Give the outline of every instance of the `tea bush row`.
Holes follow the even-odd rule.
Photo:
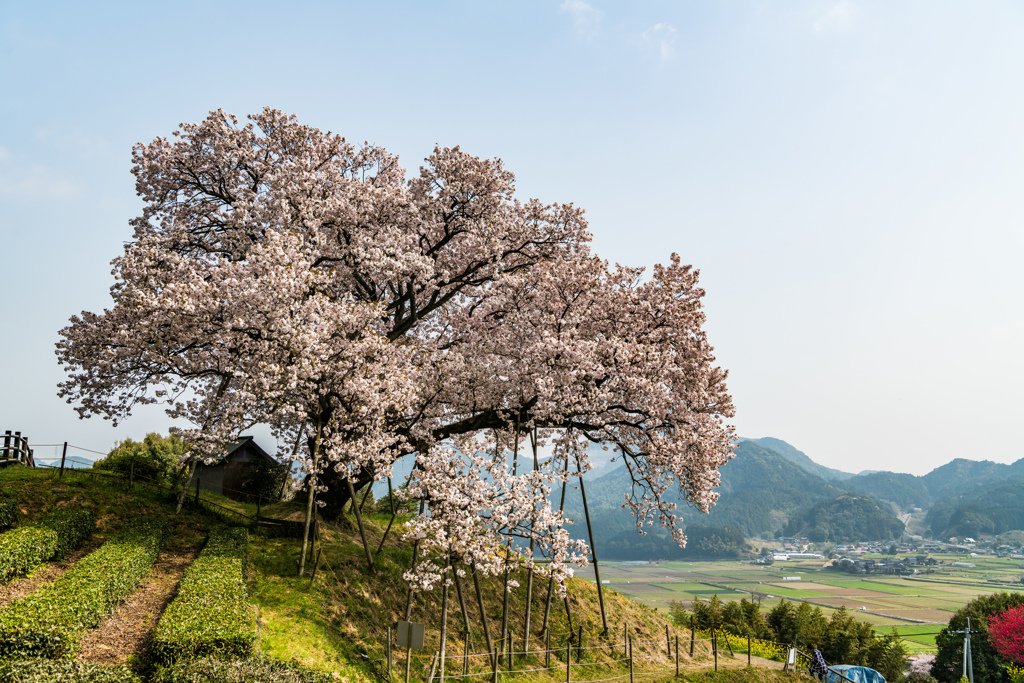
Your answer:
[[[30,660],[0,661],[0,681],[11,683],[142,683],[142,679],[126,666],[101,666],[66,660],[28,659]]]
[[[231,661],[218,659],[213,657],[195,660],[182,660],[172,666],[158,669],[152,680],[156,683],[330,683],[339,679],[328,674],[309,670],[297,664],[277,661],[257,656],[248,659]]]
[[[181,658],[196,658],[211,655],[222,657],[248,657],[253,651],[256,640],[254,613],[247,600],[245,584],[245,563],[248,550],[248,532],[243,528],[220,528],[211,531],[207,545],[186,572],[179,586],[178,596],[165,610],[152,636],[150,646],[152,655],[157,662],[169,664]]]
[[[0,534],[0,584],[25,573],[45,561],[56,558],[61,558],[84,542],[95,529],[95,516],[91,510],[80,508],[64,508],[41,517],[32,524]]]
[[[138,520],[125,527],[100,548],[83,559],[62,576],[26,597],[16,600],[0,611],[0,659],[35,657],[69,657],[75,653],[86,630],[97,625],[112,610],[113,606],[130,595],[149,571],[159,552],[159,548],[166,530],[166,522],[162,520]]]
[[[20,517],[20,510],[17,501],[13,499],[4,497],[0,497],[0,529],[6,529],[15,525],[18,521]]]

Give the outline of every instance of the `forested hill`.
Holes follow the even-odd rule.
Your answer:
[[[818,464],[806,454],[783,440],[772,437],[764,437],[756,439],[749,439],[740,437],[739,442],[751,442],[777,453],[806,471],[828,481],[844,481],[856,475]]]
[[[883,540],[898,538],[903,529],[894,512],[918,508],[931,511],[925,523],[935,538],[974,536],[1024,528],[1024,489],[1024,458],[1008,466],[994,462],[957,459],[923,476],[889,472],[875,472],[853,475],[815,464],[808,456],[780,439],[740,439],[733,459],[721,468],[720,500],[706,516],[682,500],[676,499],[684,524],[703,539],[700,556],[733,557],[742,550],[737,531],[749,538],[800,534],[828,540]],[[698,557],[696,543],[692,551],[681,555],[665,532],[656,527],[647,527],[648,536],[638,536],[634,519],[621,506],[631,483],[628,473],[618,462],[585,481],[593,528],[599,534],[598,551],[610,559]],[[588,538],[579,488],[569,490],[566,502],[566,515],[575,521],[569,532],[576,538]],[[555,489],[551,497],[557,506],[561,491]]]
[[[735,458],[723,466],[719,501],[709,514],[704,515],[685,502],[677,499],[681,516],[686,524],[708,527],[733,527],[748,536],[760,536],[781,531],[787,524],[790,515],[808,508],[816,502],[842,495],[841,490],[794,464],[776,452],[764,448],[751,441],[743,441],[737,446]],[[624,532],[636,536],[635,520],[621,507],[624,493],[630,489],[630,478],[624,467],[619,467],[604,476],[585,482],[592,522],[604,539]],[[586,534],[581,497],[579,490],[570,490],[566,504],[567,515],[577,523],[570,529],[574,537],[585,538]],[[559,491],[554,491],[553,498],[557,504]]]
[[[785,532],[791,536],[806,536],[811,542],[845,542],[869,539],[876,540],[899,539],[904,530],[904,525],[895,515],[890,507],[865,496],[854,494],[844,494],[835,498],[817,503],[808,510],[791,518]]]

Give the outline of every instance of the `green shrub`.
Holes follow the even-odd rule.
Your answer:
[[[178,595],[165,610],[151,638],[150,647],[155,661],[168,664],[182,658],[194,658],[212,655],[231,657],[246,657],[252,654],[256,640],[254,613],[247,600],[245,585],[245,561],[248,549],[248,532],[243,528],[220,528],[211,531],[207,545],[186,572],[179,586]]]
[[[183,660],[171,667],[159,669],[153,679],[154,683],[327,683],[339,680],[327,674],[309,670],[299,665],[258,657],[248,659],[229,661],[213,658],[207,658],[196,660]]]
[[[149,433],[142,442],[136,442],[129,438],[121,442],[106,456],[93,464],[94,468],[122,473],[127,476],[134,466],[134,475],[161,482],[170,482],[180,467],[182,457],[186,452],[188,447],[179,437],[173,436],[164,437],[156,433]]]
[[[96,625],[111,611],[112,607],[132,593],[156,559],[166,527],[166,521],[138,520],[124,528],[103,546],[80,561],[65,574],[26,597],[15,601],[0,611],[0,659],[32,657],[66,657],[74,654],[85,631]]]
[[[32,524],[0,534],[0,584],[26,572],[45,561],[62,557],[85,541],[95,528],[95,519],[92,510],[78,508],[66,508],[41,517]]]
[[[20,517],[20,509],[16,500],[8,498],[0,497],[0,529],[5,529],[14,526],[18,521]]]
[[[63,683],[143,683],[142,679],[125,666],[100,666],[65,660],[48,660],[32,659],[30,660],[0,661],[0,680],[10,683],[52,683],[57,680]]]

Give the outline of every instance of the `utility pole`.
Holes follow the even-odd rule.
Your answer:
[[[980,633],[980,631],[971,630],[970,618],[968,618],[966,629],[959,631],[953,631],[949,633],[964,635],[963,654],[963,661],[962,676],[968,677],[970,683],[974,683],[970,635],[976,633]]]

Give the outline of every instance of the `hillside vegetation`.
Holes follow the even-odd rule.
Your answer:
[[[387,665],[387,629],[405,616],[407,591],[403,576],[412,561],[412,546],[400,538],[400,519],[385,540],[371,572],[367,570],[364,550],[354,523],[344,517],[338,525],[320,524],[319,562],[311,555],[306,567],[316,566],[315,576],[297,577],[301,540],[250,533],[246,590],[258,621],[258,657],[231,671],[211,660],[184,660],[169,664],[166,646],[157,661],[146,637],[134,643],[106,639],[102,657],[87,644],[109,626],[107,620],[82,635],[86,643],[77,653],[77,665],[3,663],[12,680],[46,680],[58,675],[64,680],[229,680],[240,671],[249,671],[240,680],[319,680],[315,676],[337,674],[351,680],[373,680]],[[604,636],[596,585],[575,578],[569,582],[567,600],[552,600],[548,633],[541,634],[549,582],[535,579],[529,593],[532,607],[529,650],[556,649],[551,658],[552,672],[530,675],[530,680],[564,680],[565,646],[573,647],[575,681],[623,674],[623,633],[633,638],[636,671],[662,671],[675,663],[666,655],[666,627],[687,641],[689,631],[676,630],[666,616],[607,589],[604,598],[610,633]],[[202,503],[173,516],[173,493],[137,484],[132,491],[120,480],[75,472],[58,479],[52,471],[13,469],[0,472],[3,493],[18,501],[23,524],[59,508],[84,507],[93,510],[97,530],[77,557],[87,556],[135,518],[164,519],[168,527],[157,564],[180,555],[192,563],[212,530],[235,525],[243,518]],[[462,597],[453,589],[448,599],[448,675],[461,674],[468,635],[471,671],[490,671],[487,640],[471,575],[461,581]],[[441,594],[440,590],[412,594],[410,619],[427,625],[427,649],[412,654],[412,677],[424,681],[439,641]],[[522,651],[529,579],[521,573],[508,597],[508,627],[515,651]],[[493,641],[499,638],[503,600],[501,577],[480,580],[483,608]],[[36,590],[57,571],[45,566],[8,585],[9,592]],[[391,517],[370,514],[365,518],[369,544],[376,550]],[[681,666],[701,668],[710,664],[706,645],[698,642],[693,661],[684,651]],[[265,508],[263,514],[293,519],[302,517],[299,508],[281,504]],[[544,655],[517,656],[513,669],[544,668]],[[152,625],[176,592],[171,590],[151,621]],[[395,650],[392,664],[404,668],[404,654]],[[248,507],[222,499],[218,501],[252,514]],[[89,672],[85,678],[70,677],[73,670]],[[0,597],[0,608],[10,601]],[[148,590],[145,580],[138,590]]]

